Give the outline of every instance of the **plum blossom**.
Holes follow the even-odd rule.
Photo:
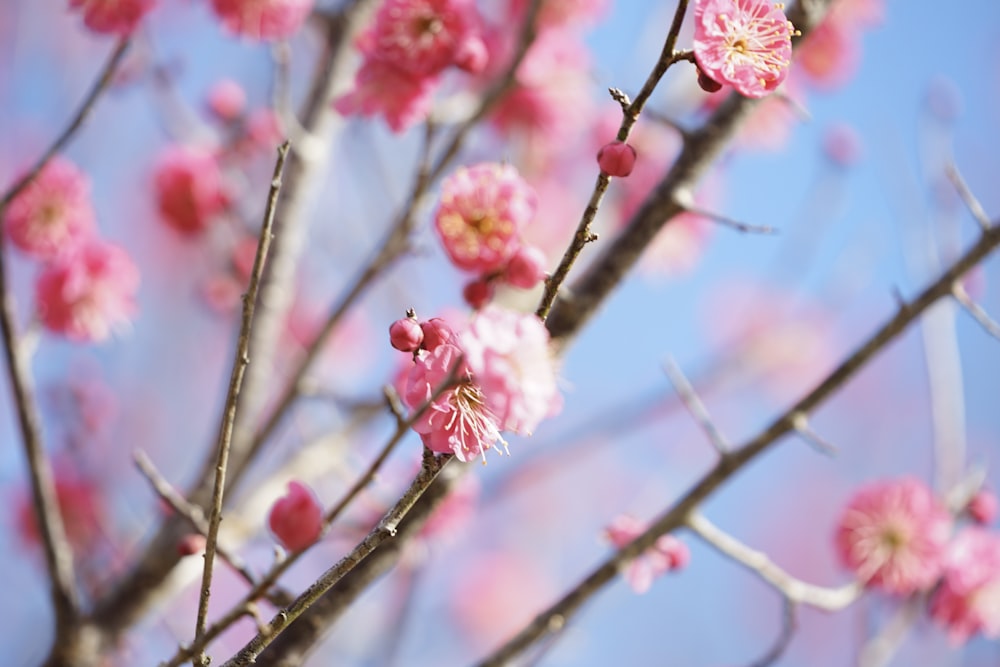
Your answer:
[[[690,560],[689,548],[675,536],[667,534],[660,537],[651,548],[633,560],[622,575],[635,593],[641,594],[647,592],[655,579],[668,572],[684,568]],[[625,547],[648,528],[647,524],[630,515],[623,514],[616,517],[605,530],[604,537],[610,544],[619,549]]]
[[[95,33],[125,35],[132,32],[142,18],[154,5],[154,0],[70,0],[68,7],[82,11],[85,26]]]
[[[532,314],[518,313],[492,304],[478,312],[461,338],[468,366],[485,397],[486,404],[496,418],[501,429],[521,434],[530,434],[542,420],[558,412],[563,404],[558,390],[555,365],[548,346],[549,335],[541,320]]]
[[[438,84],[437,77],[415,76],[389,63],[375,59],[367,59],[356,74],[353,89],[334,100],[333,107],[344,116],[359,115],[367,117],[382,115],[391,129],[399,134],[426,117],[430,111],[432,95]]]
[[[204,230],[214,218],[228,206],[229,196],[217,158],[207,149],[189,146],[176,146],[167,149],[160,157],[155,167],[154,186],[158,209],[164,222],[185,235],[194,235]]]
[[[37,175],[10,203],[6,209],[3,220],[4,229],[10,239],[17,248],[36,259],[47,261],[61,254],[72,250],[95,232],[95,215],[90,198],[90,186],[87,177],[72,162],[56,156]]]
[[[607,8],[609,0],[544,0],[540,9],[537,20],[537,24],[540,29],[554,28],[563,26],[590,23],[600,18]],[[509,17],[515,21],[523,21],[529,4],[529,0],[511,0],[508,11]]]
[[[930,616],[947,629],[949,638],[955,644],[963,643],[975,634],[980,633],[990,638],[1000,637],[1000,536],[978,528],[966,528],[956,537],[949,548],[942,581],[930,601]]]
[[[465,65],[479,71],[485,64],[486,48],[478,29],[478,19],[474,3],[469,0],[385,0],[377,12],[371,33],[363,37],[362,45],[370,49],[368,57],[390,65],[413,77],[419,78],[437,75],[451,65]]]
[[[533,219],[536,206],[535,192],[520,176],[514,166],[495,163],[482,163],[473,166],[460,168],[443,182],[440,204],[435,214],[435,227],[446,251],[455,266],[466,271],[488,272],[500,269],[514,255],[520,244],[520,230]]]
[[[253,40],[270,41],[284,39],[295,33],[302,25],[314,6],[316,0],[212,0],[212,7],[227,29],[240,36]]]
[[[288,550],[297,551],[305,548],[314,543],[322,535],[323,523],[323,511],[322,507],[309,487],[299,481],[292,481],[288,483],[286,495],[275,501],[268,515],[268,526],[275,538]]]
[[[139,285],[139,271],[126,252],[117,246],[94,239],[72,253],[60,257],[44,268],[36,284],[36,299],[42,324],[48,329],[77,342],[99,342],[107,339],[113,330],[128,323],[136,310],[134,297]]]
[[[952,523],[948,512],[924,483],[914,478],[874,482],[860,489],[849,502],[838,522],[835,534],[835,544],[841,562],[855,573],[866,586],[881,589],[891,594],[906,595],[930,588],[941,574]]]
[[[782,5],[773,6],[769,0],[697,0],[694,9],[694,36],[693,49],[699,69],[717,82],[731,85],[743,96],[756,98],[763,97],[777,88],[787,76],[792,51],[791,46],[792,29],[782,10]]]

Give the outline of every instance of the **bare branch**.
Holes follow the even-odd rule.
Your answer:
[[[956,300],[980,325],[988,334],[995,338],[1000,339],[1000,324],[993,320],[985,310],[972,299],[961,283],[956,282],[953,288],[953,295]]]
[[[955,188],[959,196],[963,201],[968,209],[983,231],[988,230],[991,224],[989,218],[981,204],[971,191],[958,169],[954,163],[946,165],[945,170],[946,176]]]
[[[673,359],[669,358],[664,365],[664,369],[685,407],[705,433],[712,445],[721,456],[726,456],[731,448],[727,440],[713,422],[706,408],[690,383]]]
[[[817,451],[828,456],[833,456],[837,454],[838,448],[814,431],[809,424],[807,415],[805,413],[793,416],[793,428],[805,441]]]
[[[882,629],[880,633],[868,641],[861,649],[857,663],[859,667],[881,667],[887,665],[901,645],[909,631],[917,621],[921,614],[926,602],[923,595],[917,594],[907,599]]]
[[[758,660],[752,663],[752,667],[768,667],[778,661],[785,652],[793,637],[797,627],[796,611],[797,607],[792,601],[786,597],[783,598],[782,621],[782,626],[781,631],[774,644],[764,656]]]

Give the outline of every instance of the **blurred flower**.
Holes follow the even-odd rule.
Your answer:
[[[836,166],[846,168],[854,165],[862,158],[863,148],[860,137],[852,126],[842,123],[837,123],[829,127],[824,135],[823,144],[824,152],[829,160]]]
[[[389,63],[373,59],[366,59],[356,74],[352,89],[335,100],[333,106],[342,115],[348,116],[357,114],[368,117],[382,115],[391,129],[399,134],[428,116],[431,105],[431,97],[438,83],[437,77],[416,76]]]
[[[930,600],[930,616],[947,629],[950,641],[956,644],[962,643],[978,633],[994,639],[1000,636],[1000,537],[979,528],[965,528],[955,539],[949,548],[942,581]]]
[[[546,260],[544,252],[539,248],[526,244],[520,246],[511,258],[504,269],[503,280],[510,285],[523,289],[531,289],[540,283],[546,276],[545,266]]]
[[[154,6],[154,0],[69,0],[70,9],[77,9],[83,13],[85,25],[95,33],[125,35],[132,32],[142,18]]]
[[[370,35],[362,36],[362,45],[367,57],[390,65],[417,78],[437,75],[447,67],[461,63],[479,70],[485,65],[486,49],[478,29],[479,21],[474,3],[470,0],[385,0],[379,8]]]
[[[994,522],[1000,508],[1000,502],[995,494],[989,491],[980,489],[972,498],[967,506],[966,510],[970,517],[977,523],[983,525],[987,525]]]
[[[54,482],[57,502],[68,540],[76,553],[84,553],[93,550],[101,536],[100,520],[103,510],[99,489],[90,481],[70,471],[68,467],[56,464],[53,468]],[[41,540],[31,493],[25,488],[16,498],[14,512],[18,535],[25,544],[31,546],[40,546]]]
[[[670,571],[684,568],[690,560],[690,553],[688,547],[676,537],[670,534],[659,537],[653,546],[629,563],[623,575],[630,587],[639,595],[648,591],[655,579]],[[630,515],[623,514],[616,517],[605,530],[604,538],[617,549],[625,547],[648,528],[647,524]]]
[[[229,205],[229,197],[217,158],[209,150],[188,146],[173,146],[164,151],[156,163],[154,177],[154,187],[159,211],[163,220],[176,230],[186,235],[194,235],[204,230],[216,215],[222,212]]]
[[[227,29],[236,34],[249,39],[270,41],[288,38],[299,29],[313,8],[316,0],[212,0],[212,7]]]
[[[113,330],[128,323],[136,310],[134,298],[139,285],[139,271],[126,252],[117,246],[94,239],[70,254],[60,257],[42,271],[36,285],[36,296],[40,319],[46,328],[77,342],[99,342],[105,340]]]
[[[323,527],[323,509],[308,486],[298,481],[289,481],[286,495],[275,501],[268,515],[268,527],[276,539],[289,551],[298,551],[311,545],[320,537]]]
[[[219,119],[225,122],[230,122],[239,118],[245,111],[247,99],[245,91],[239,83],[231,79],[222,79],[213,85],[207,96],[207,104],[210,111]]]
[[[941,574],[952,524],[950,515],[925,484],[913,477],[897,480],[878,481],[862,488],[852,497],[840,518],[836,527],[835,544],[841,562],[855,573],[859,580],[869,587],[879,588],[891,594],[906,595],[931,588]]]
[[[541,30],[570,25],[589,23],[598,20],[608,7],[608,0],[543,0],[537,20],[537,26]],[[508,11],[508,15],[512,21],[520,22],[524,20],[530,0],[511,0]]]
[[[69,161],[55,156],[10,203],[5,210],[3,222],[6,233],[16,247],[36,259],[48,262],[59,254],[71,251],[95,232],[96,227],[94,210],[91,203],[89,182],[85,174]]]

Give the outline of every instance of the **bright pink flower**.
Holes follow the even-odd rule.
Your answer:
[[[532,220],[537,201],[534,191],[519,175],[513,166],[494,163],[483,163],[470,167],[460,168],[443,182],[440,205],[435,215],[435,226],[446,251],[454,264],[460,269],[485,273],[500,269],[514,253],[520,244],[520,230]]]
[[[626,581],[636,593],[641,594],[647,592],[655,579],[670,571],[683,569],[690,560],[690,552],[686,545],[677,538],[669,534],[660,536],[652,547],[631,562],[623,574]],[[604,538],[619,550],[631,542],[648,528],[647,524],[630,515],[623,514],[616,517],[605,530]]]
[[[65,336],[71,340],[81,342],[106,340],[113,330],[127,324],[136,310],[134,297],[139,285],[139,272],[127,253],[119,247],[94,239],[79,248],[75,252],[58,258],[43,270],[36,283],[36,299],[41,321],[47,329]]]
[[[782,11],[771,4],[770,0],[696,0],[694,11],[694,38],[693,47],[698,66],[708,76],[718,82],[731,85],[744,96],[758,98],[771,92],[786,78],[791,57],[791,27]]]
[[[37,259],[47,262],[59,254],[71,251],[87,238],[93,234],[96,226],[95,217],[90,198],[90,188],[88,178],[69,161],[57,157],[52,159],[7,207],[3,222],[7,235],[20,250]]]
[[[979,490],[970,501],[966,509],[970,517],[977,523],[983,525],[987,525],[994,522],[1000,509],[1000,502],[995,494],[986,490]]]
[[[229,122],[237,119],[244,113],[247,100],[246,93],[239,83],[231,79],[222,79],[214,84],[208,94],[207,103],[210,110],[217,118],[225,122]]]
[[[546,276],[545,266],[547,261],[544,252],[535,246],[527,245],[522,245],[514,254],[509,261],[504,271],[503,277],[504,281],[513,286],[523,289],[531,289],[541,282]]]
[[[167,149],[160,157],[155,167],[154,185],[158,208],[164,221],[182,234],[193,235],[203,231],[215,217],[228,206],[229,198],[218,161],[212,153],[204,149],[187,146],[175,146]]]
[[[907,595],[930,588],[941,574],[952,523],[948,512],[923,482],[913,478],[875,482],[862,488],[851,499],[839,520],[835,535],[835,544],[840,559],[866,586],[879,588],[891,594]]]
[[[69,5],[71,9],[78,9],[83,13],[85,26],[96,33],[125,35],[131,33],[145,14],[154,6],[154,0],[70,0]]]
[[[536,316],[508,310],[496,305],[489,305],[478,312],[461,338],[461,346],[466,355],[466,361],[485,398],[486,404],[502,430],[529,435],[542,420],[558,412],[562,404],[561,396],[558,391],[555,364],[548,346],[549,336],[545,326]]]
[[[636,150],[628,144],[620,141],[614,141],[602,146],[597,155],[597,161],[602,172],[612,177],[627,177],[633,170],[636,160]]]
[[[397,350],[404,352],[413,352],[419,350],[423,342],[424,334],[419,322],[414,317],[406,317],[395,321],[389,327],[390,342],[391,346]]]
[[[340,113],[346,116],[358,114],[367,117],[379,114],[384,116],[387,123],[394,132],[400,133],[428,116],[431,106],[431,98],[439,80],[432,76],[416,76],[390,63],[368,57],[356,74],[353,89],[335,100],[333,106]]]
[[[377,13],[371,34],[364,39],[371,49],[367,56],[388,64],[414,77],[423,78],[437,75],[446,68],[461,62],[468,67],[482,69],[485,65],[486,48],[478,31],[478,18],[475,12],[475,5],[469,0],[385,0]]]
[[[499,449],[498,443],[505,445],[501,437],[496,418],[487,406],[482,389],[469,377],[467,372],[459,371],[459,384],[454,388],[446,391],[433,401],[413,426],[428,449],[441,453],[454,453],[459,460],[466,461],[482,456],[485,463],[485,453],[490,449]],[[415,410],[431,399],[435,391],[447,381],[462,352],[452,344],[441,344],[432,350],[418,356],[408,376],[404,399],[409,407]]]
[[[935,592],[930,603],[930,613],[932,618],[947,628],[950,641],[957,644],[964,642],[978,632],[990,638],[1000,637],[1000,537],[979,528],[967,528],[956,537],[949,549],[942,582]]]
[[[212,5],[215,12],[223,22],[227,29],[236,34],[252,40],[279,40],[290,36],[299,29],[313,8],[316,0],[212,0]]]
[[[299,481],[292,481],[288,483],[286,495],[276,500],[268,515],[268,525],[275,538],[289,551],[298,551],[311,545],[320,537],[323,527],[323,511],[322,507],[309,487]]]

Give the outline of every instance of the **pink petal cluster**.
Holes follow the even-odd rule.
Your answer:
[[[481,34],[481,22],[474,3],[470,0],[384,0],[376,14],[373,26],[359,38],[358,45],[364,59],[355,79],[353,88],[334,102],[334,108],[343,115],[384,116],[392,131],[401,132],[426,117],[430,110],[431,97],[438,85],[441,73],[453,66],[471,73],[480,73],[487,65],[488,53]]]
[[[212,0],[212,7],[227,29],[233,33],[252,40],[272,41],[286,38],[298,31],[315,5],[315,0]]]
[[[688,547],[676,537],[670,534],[659,537],[654,546],[633,560],[628,566],[623,575],[626,581],[636,593],[641,594],[647,592],[655,579],[670,571],[683,569],[691,559]],[[616,548],[621,549],[630,543],[648,528],[647,524],[630,515],[623,514],[616,517],[604,532],[605,539]]]
[[[156,0],[69,0],[70,9],[76,9],[83,13],[84,23],[93,33],[126,35],[132,32],[146,13],[154,6]]]
[[[206,229],[215,216],[225,210],[229,203],[229,197],[217,157],[206,149],[190,146],[171,146],[161,155],[156,164],[154,174],[154,188],[158,209],[164,222],[182,234],[195,235]]]
[[[934,593],[930,603],[930,614],[933,619],[945,627],[952,642],[958,644],[966,641],[974,635],[980,633],[990,638],[1000,637],[1000,536],[978,528],[965,528],[955,539],[950,546],[941,583]]]
[[[828,90],[842,86],[854,75],[861,60],[861,38],[864,32],[881,22],[884,9],[882,0],[837,0],[824,19],[803,41],[795,55],[796,71],[800,72],[815,86]]]
[[[792,53],[791,44],[792,27],[779,6],[772,5],[770,0],[697,0],[694,9],[694,37],[693,48],[698,67],[706,75],[718,82],[730,85],[744,96],[755,98],[763,97],[777,88],[787,76]]]
[[[268,515],[268,526],[275,538],[289,551],[298,551],[311,545],[321,536],[323,528],[323,510],[310,488],[301,482],[293,481],[288,483],[286,495],[275,501]]]
[[[913,478],[875,482],[862,488],[852,497],[840,518],[835,531],[835,546],[841,562],[867,586],[880,589],[892,594],[907,595],[930,588],[941,574],[952,526],[951,516],[925,483]]]
[[[521,434],[530,434],[542,420],[555,414],[561,409],[562,400],[558,390],[555,364],[549,348],[549,334],[541,321],[536,316],[504,309],[496,305],[489,305],[475,314],[467,330],[461,336],[461,346],[466,356],[466,362],[483,393],[488,408],[496,418],[500,429]]]
[[[4,230],[15,246],[33,258],[43,261],[50,261],[60,254],[71,251],[96,232],[95,215],[90,198],[90,186],[87,177],[72,163],[60,157],[52,159],[6,208],[3,220]]]
[[[61,334],[74,341],[104,341],[116,329],[128,323],[136,310],[134,297],[139,285],[139,271],[125,251],[118,247],[93,238],[74,252],[59,257],[43,269],[36,284],[36,300],[41,322],[49,330]]]

